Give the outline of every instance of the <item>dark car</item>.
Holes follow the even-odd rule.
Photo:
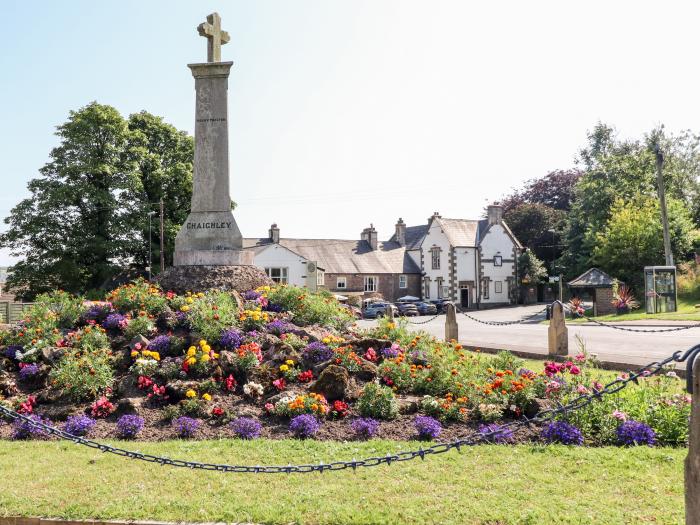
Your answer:
[[[397,307],[389,303],[376,302],[368,304],[362,312],[365,319],[370,319],[383,317],[386,315],[386,311],[387,307],[391,307],[395,315],[397,315],[398,311]]]
[[[427,302],[423,302],[421,301],[414,303],[420,315],[436,315],[438,312],[437,305]]]
[[[401,302],[396,304],[400,316],[419,316],[419,311],[415,303],[411,302]]]
[[[446,311],[447,306],[446,306],[450,301],[446,299],[439,299],[435,300],[431,300],[430,303],[434,305],[437,309],[438,314],[439,313],[445,313]]]

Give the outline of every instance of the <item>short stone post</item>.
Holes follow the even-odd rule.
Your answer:
[[[456,317],[456,306],[450,302],[446,304],[447,309],[446,313],[445,328],[445,341],[449,342],[453,340],[458,341],[458,325]]]
[[[387,319],[391,322],[394,322],[395,318],[394,319],[394,314],[393,307],[390,305],[388,305],[385,310]]]
[[[689,448],[685,463],[685,505],[686,525],[696,525],[700,523],[700,357],[694,360],[693,369],[693,378],[692,382],[693,388],[690,424]]]
[[[568,330],[566,326],[564,310],[563,304],[559,301],[554,301],[551,306],[551,310],[550,323],[548,331],[548,351],[549,355],[568,355]]]

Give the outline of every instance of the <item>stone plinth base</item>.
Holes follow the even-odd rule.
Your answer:
[[[252,265],[254,261],[254,252],[243,250],[185,250],[176,248],[174,255],[174,266],[229,266]]]
[[[171,291],[181,294],[189,291],[196,292],[205,291],[210,289],[233,290],[242,292],[273,283],[262,269],[251,265],[234,265],[228,266],[215,265],[211,266],[177,266],[169,268],[155,279],[165,291]]]

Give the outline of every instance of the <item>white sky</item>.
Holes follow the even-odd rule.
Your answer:
[[[26,195],[25,184],[43,164],[55,141],[51,130],[74,110],[94,100],[116,106],[124,114],[145,109],[192,133],[194,84],[185,63],[204,60],[206,44],[194,29],[207,13],[217,9],[233,41],[222,49],[223,60],[235,61],[230,80],[230,123],[232,196],[240,205],[235,215],[244,236],[265,236],[270,223],[278,222],[283,237],[358,238],[361,230],[373,222],[382,240],[390,236],[399,215],[410,225],[422,223],[436,210],[448,217],[478,218],[485,204],[525,181],[555,169],[569,168],[588,131],[600,120],[616,126],[622,136],[639,136],[661,122],[671,131],[700,127],[698,66],[700,2],[503,2],[351,0],[148,2],[131,1],[90,3],[0,2],[0,12],[14,21],[1,37],[0,144],[2,158],[0,216]],[[44,13],[35,32],[25,35],[22,21]],[[12,260],[0,251],[0,265]],[[76,19],[84,30],[76,33]]]

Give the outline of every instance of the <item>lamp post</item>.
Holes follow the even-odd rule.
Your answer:
[[[151,276],[152,259],[152,240],[151,236],[152,224],[152,217],[157,213],[154,211],[149,211],[148,214],[148,264],[147,269],[148,275],[148,279],[150,282],[152,275]]]

